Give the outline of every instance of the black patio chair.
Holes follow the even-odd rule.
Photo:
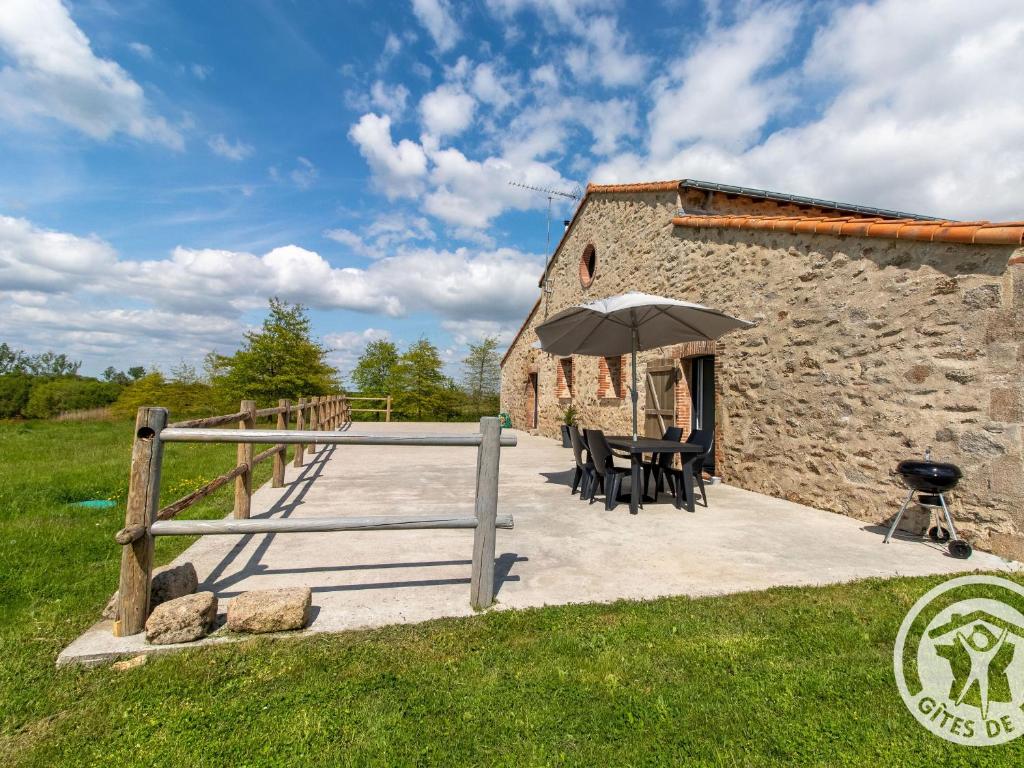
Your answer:
[[[595,478],[589,497],[592,504],[599,485],[605,496],[605,509],[610,510],[614,509],[621,486],[622,477],[631,470],[614,466],[613,452],[604,435],[602,430],[585,430],[584,434],[594,468]]]
[[[576,494],[579,489],[581,499],[588,499],[595,477],[593,461],[578,428],[574,425],[569,425],[568,429],[575,460],[575,467],[571,493]]]
[[[703,505],[708,508],[708,503],[703,476],[705,462],[713,450],[714,434],[712,430],[693,430],[684,442],[700,445],[703,450],[699,453],[681,456],[685,466],[689,464],[696,482],[699,487]],[[683,504],[684,491],[683,482],[683,470],[670,467],[664,472],[672,478],[674,486],[675,506],[680,509]]]
[[[649,487],[650,477],[654,477],[655,488],[652,496],[656,502],[664,480],[669,484],[674,495],[674,487],[671,476],[664,471],[672,466],[675,453],[653,453],[650,460],[642,462],[644,476],[643,485],[645,493]],[[678,442],[682,436],[682,429],[674,426],[666,429],[662,439],[669,441]]]

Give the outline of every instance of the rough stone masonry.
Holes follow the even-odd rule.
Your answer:
[[[1022,463],[1024,282],[1024,249],[1013,245],[933,242],[743,228],[673,226],[679,208],[705,213],[842,216],[841,212],[732,195],[699,194],[676,186],[590,189],[548,266],[547,287],[508,351],[502,368],[502,410],[510,412],[514,426],[556,437],[566,405],[575,404],[580,424],[625,434],[631,421],[627,390],[607,386],[607,362],[584,356],[562,361],[534,348],[536,324],[570,305],[629,291],[640,291],[698,302],[757,323],[755,328],[726,336],[716,344],[668,348],[640,354],[640,408],[645,408],[647,367],[672,367],[676,380],[675,419],[689,428],[689,357],[713,352],[716,384],[716,471],[727,483],[877,523],[892,518],[906,491],[889,473],[900,459],[920,457],[929,446],[935,459],[958,463],[965,475],[954,495],[954,512],[965,534],[977,547],[1024,560],[1024,467]],[[538,389],[537,422],[533,424],[533,375]]]

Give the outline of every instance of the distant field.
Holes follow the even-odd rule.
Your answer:
[[[972,749],[951,746],[921,729],[902,706],[891,677],[892,642],[905,611],[937,578],[872,581],[819,589],[789,589],[697,600],[681,598],[507,612],[302,640],[258,641],[158,658],[131,672],[53,668],[57,652],[94,621],[116,583],[119,553],[111,537],[122,524],[131,428],[127,422],[0,423],[0,756],[5,766],[143,766],[382,765],[719,765],[1018,766],[1024,763],[1024,738],[1003,747]],[[175,445],[165,451],[165,501],[188,491],[233,465],[235,447]],[[186,514],[199,517],[217,517],[231,510],[228,489]],[[119,507],[103,511],[75,509],[68,501],[112,497]],[[159,541],[157,559],[165,563],[190,542],[176,538]],[[269,462],[257,468],[260,483],[269,474]]]

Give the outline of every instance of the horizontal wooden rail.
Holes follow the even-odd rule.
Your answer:
[[[267,449],[253,457],[252,464],[253,467],[286,449],[284,444],[279,444]]]
[[[296,518],[255,518],[243,519],[157,521],[150,526],[152,536],[195,535],[240,535],[244,534],[355,531],[411,530],[426,529],[475,529],[478,524],[477,518],[469,516],[386,516],[364,517]],[[510,529],[514,527],[513,516],[500,514],[496,519],[496,528]]]
[[[391,445],[453,447],[478,447],[482,441],[481,434],[408,435],[364,435],[306,430],[291,430],[287,431],[251,429],[213,429],[167,428],[160,433],[161,441],[169,442],[297,444],[308,443],[342,445]],[[516,435],[502,434],[499,441],[501,446],[515,446],[517,441]]]
[[[213,427],[232,422],[237,422],[247,416],[246,412],[239,412],[235,413],[177,422],[168,425],[169,427],[180,428],[200,428]]]
[[[156,516],[158,520],[169,520],[181,511],[191,506],[230,482],[250,468],[246,465],[238,465],[226,473],[218,477],[196,490],[184,496],[172,503],[161,508]]]

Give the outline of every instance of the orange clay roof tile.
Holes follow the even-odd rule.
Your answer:
[[[779,232],[825,234],[954,243],[1024,246],[1024,221],[1004,222],[978,221],[974,222],[928,221],[849,216],[845,217],[818,216],[698,215],[682,213],[672,219],[674,226],[701,228],[715,227],[771,230]]]

